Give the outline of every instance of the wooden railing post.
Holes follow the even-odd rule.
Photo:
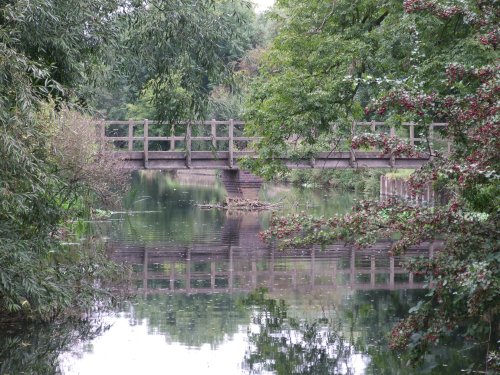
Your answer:
[[[354,168],[356,162],[355,153],[352,147],[352,141],[355,136],[356,132],[356,122],[354,121],[352,121],[351,130],[351,137],[349,147],[350,158],[349,163],[352,168]]]
[[[415,145],[414,125],[414,123],[410,123],[409,127],[409,131],[410,145],[413,146]]]
[[[233,157],[234,149],[234,145],[233,141],[234,135],[234,120],[230,118],[229,123],[228,135],[229,139],[229,167],[232,169],[234,166],[234,161]]]
[[[170,136],[170,151],[174,151],[175,149],[175,125],[173,124],[171,125]]]
[[[149,160],[149,134],[148,136],[149,128],[149,124],[148,119],[144,119],[144,138],[143,142],[144,154],[144,168],[146,169],[148,168]]]
[[[430,159],[432,159],[433,152],[434,134],[434,125],[432,122],[429,126],[429,135],[428,140],[429,144],[428,146],[430,154]]]
[[[216,126],[215,119],[212,119],[211,122],[211,129],[212,145],[215,151],[216,149],[217,151],[216,131]]]
[[[192,135],[191,123],[189,123],[187,124],[186,133],[186,166],[187,168],[191,168],[191,155],[192,143],[191,139]]]
[[[128,151],[133,151],[133,123],[132,119],[129,119],[128,124]]]
[[[392,151],[390,155],[390,157],[389,164],[390,162],[390,167],[393,168],[395,167],[395,156]],[[390,129],[390,137],[395,137],[396,134],[394,125],[391,124]]]
[[[376,127],[375,122],[373,119],[371,122],[371,131],[374,136],[376,132]],[[377,147],[375,146],[373,146],[372,149],[372,151],[376,151]]]

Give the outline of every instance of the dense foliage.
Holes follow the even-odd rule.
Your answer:
[[[156,0],[142,3],[130,9],[125,20],[120,21],[119,44],[111,48],[109,52],[116,60],[105,67],[108,77],[106,83],[96,88],[95,107],[109,119],[146,118],[174,121],[181,119],[206,118],[211,115],[219,118],[229,111],[234,117],[241,106],[234,102],[240,100],[237,90],[238,85],[233,73],[241,69],[240,64],[247,51],[262,43],[263,30],[249,3],[225,0],[219,1],[206,0],[202,1],[162,1]]]
[[[0,4],[0,130],[0,242],[0,320],[20,316],[47,319],[73,306],[90,307],[99,295],[94,283],[103,275],[112,276],[114,267],[103,266],[102,250],[74,251],[58,244],[59,227],[68,215],[67,209],[78,200],[83,187],[87,192],[91,185],[86,184],[85,188],[73,178],[78,166],[58,162],[68,160],[62,144],[58,143],[58,116],[45,101],[56,97],[58,105],[78,91],[77,83],[91,79],[92,67],[98,58],[101,38],[105,38],[110,30],[104,25],[112,11],[116,11],[118,4],[114,2],[66,2],[62,5],[51,1],[5,1]],[[89,149],[83,150],[86,157],[93,157],[95,153]],[[93,129],[86,127],[77,137],[84,135]],[[73,148],[80,151],[78,142]]]
[[[64,1],[46,0],[0,0],[0,312],[0,320],[22,317],[38,319],[49,319],[73,308],[90,308],[96,304],[96,298],[107,298],[105,291],[99,295],[102,280],[112,278],[116,269],[106,261],[101,248],[83,250],[61,245],[62,227],[66,221],[91,204],[109,203],[117,187],[123,186],[119,166],[108,158],[96,141],[95,129],[89,125],[89,119],[74,111],[90,110],[110,81],[121,83],[123,92],[129,82],[135,83],[136,95],[142,88],[149,89],[157,115],[165,119],[182,114],[197,114],[202,113],[213,85],[228,79],[231,71],[230,65],[251,42],[248,35],[234,38],[244,28],[237,18],[247,10],[240,2],[224,1],[162,1],[132,2],[117,0]]]
[[[409,246],[428,240],[441,239],[444,246],[432,260],[414,260],[408,269],[427,277],[429,293],[410,311],[410,316],[395,327],[392,333],[392,346],[396,349],[411,349],[416,359],[445,336],[456,335],[485,344],[487,358],[481,367],[487,371],[498,369],[500,259],[499,246],[499,130],[498,126],[499,72],[497,47],[499,13],[496,1],[441,1],[372,2],[310,2],[280,1],[284,13],[282,33],[276,40],[269,54],[262,76],[267,83],[258,82],[249,114],[257,131],[266,137],[260,148],[264,163],[278,155],[290,134],[300,134],[313,144],[318,129],[328,129],[328,122],[350,120],[358,118],[395,120],[408,119],[424,124],[435,120],[447,122],[446,136],[452,140],[452,153],[446,157],[436,151],[432,153],[432,161],[410,177],[411,190],[416,193],[428,182],[447,189],[451,200],[443,207],[419,207],[405,201],[360,202],[349,216],[321,219],[298,215],[286,218],[275,218],[271,228],[263,237],[281,239],[285,244],[324,243],[344,239],[366,247],[381,237],[398,238],[391,251],[404,252]],[[383,135],[379,137],[360,136],[350,146],[357,149],[379,143],[387,146],[386,152],[397,150],[406,153],[417,152],[393,138]],[[319,61],[329,61],[329,69],[315,65]],[[360,113],[353,109],[366,104],[366,109]],[[372,19],[376,27],[362,27]],[[368,95],[379,99],[367,102]],[[277,66],[279,60],[285,61],[282,67]],[[309,51],[299,53],[299,46]],[[330,56],[322,60],[316,56]],[[319,37],[323,43],[314,43]]]

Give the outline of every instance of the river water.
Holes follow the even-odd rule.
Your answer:
[[[466,367],[475,354],[463,346],[457,348],[444,345],[434,350],[418,368],[408,367],[406,359],[391,352],[387,344],[392,325],[405,315],[423,293],[423,280],[406,272],[402,266],[405,257],[389,257],[386,252],[391,243],[379,243],[372,249],[359,251],[342,244],[284,251],[260,242],[258,233],[268,226],[270,212],[229,212],[197,208],[196,204],[220,202],[224,199],[224,189],[209,176],[172,178],[168,173],[142,173],[134,176],[132,191],[126,199],[124,212],[113,214],[110,219],[92,225],[92,235],[103,238],[111,258],[130,265],[128,279],[135,296],[113,313],[95,317],[84,327],[72,325],[49,325],[9,330],[0,335],[0,374],[32,373],[37,374],[218,374],[413,374],[418,373],[455,374]],[[315,216],[347,212],[356,198],[356,194],[268,185],[262,191],[262,199],[280,203],[282,212],[304,211]],[[433,255],[435,244],[424,244],[409,252],[413,255],[428,257]],[[17,339],[27,349],[8,352]]]

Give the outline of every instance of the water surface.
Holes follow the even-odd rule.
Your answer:
[[[382,242],[367,250],[355,250],[341,243],[323,248],[317,247],[281,251],[260,241],[258,233],[268,225],[270,212],[246,213],[199,209],[196,204],[222,201],[224,189],[210,177],[172,179],[171,174],[145,173],[134,177],[132,193],[126,198],[126,210],[92,227],[87,236],[103,237],[111,258],[130,265],[130,286],[138,294],[115,313],[97,317],[85,325],[43,326],[32,328],[28,332],[18,327],[0,335],[1,358],[0,374],[30,373],[99,374],[407,374],[421,373],[457,374],[475,354],[470,350],[441,347],[435,350],[418,369],[407,367],[406,360],[387,350],[387,339],[392,325],[405,315],[423,292],[423,280],[406,272],[402,265],[406,258],[387,256],[388,242]],[[356,198],[356,194],[268,185],[261,194],[264,199],[283,204],[282,212],[302,211],[317,215],[328,215],[347,212]],[[424,244],[411,250],[411,255],[428,257],[433,255],[433,244]],[[24,345],[12,345],[13,340]]]

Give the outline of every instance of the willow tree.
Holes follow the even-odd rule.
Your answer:
[[[72,138],[59,135],[60,125],[45,110],[47,103],[55,102],[56,111],[68,106],[81,109],[91,103],[93,88],[104,84],[104,75],[113,73],[122,66],[116,64],[118,47],[129,48],[135,58],[127,64],[135,67],[136,75],[145,74],[153,89],[159,114],[164,117],[186,106],[196,112],[200,112],[210,90],[206,82],[228,76],[227,63],[240,47],[232,44],[232,14],[225,12],[223,7],[215,8],[216,1],[158,1],[133,2],[117,0],[64,1],[52,0],[9,0],[0,2],[0,265],[0,318],[19,316],[48,319],[70,307],[92,307],[97,292],[94,281],[107,271],[102,258],[59,246],[60,225],[68,218],[68,208],[86,192],[100,194],[105,186],[94,183],[89,172],[82,175],[76,156],[60,159],[58,151],[78,152],[75,143],[89,145],[85,142],[61,143]],[[187,103],[179,103],[171,93],[171,84],[189,94]]]
[[[128,9],[126,20],[120,36],[120,46],[113,51],[120,63],[113,67],[122,71],[128,82],[129,88],[121,81],[117,82],[116,94],[125,89],[131,92],[127,99],[134,104],[132,112],[148,113],[156,119],[170,121],[202,118],[206,115],[209,98],[214,87],[221,85],[231,86],[234,68],[238,61],[248,49],[253,47],[256,43],[254,27],[254,14],[250,4],[244,1],[218,0],[192,0],[176,1],[151,0],[135,4]]]

